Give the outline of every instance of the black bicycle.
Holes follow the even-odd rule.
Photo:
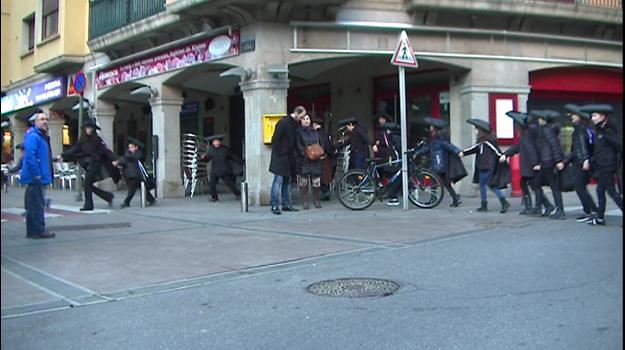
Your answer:
[[[355,169],[347,172],[340,178],[337,189],[338,198],[342,205],[353,210],[363,210],[372,205],[376,198],[382,200],[386,197],[391,186],[397,186],[401,180],[401,168],[395,171],[387,182],[383,182],[379,170],[383,167],[394,167],[401,166],[401,159],[379,163],[380,159],[371,159],[366,170]],[[427,209],[436,207],[442,200],[444,196],[444,187],[441,178],[431,170],[417,167],[413,159],[414,149],[407,151],[409,156],[408,173],[408,197],[411,202],[418,207]]]

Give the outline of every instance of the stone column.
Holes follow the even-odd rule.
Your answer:
[[[113,104],[103,101],[98,101],[95,109],[83,110],[83,123],[89,118],[94,119],[100,128],[98,132],[99,136],[104,140],[109,147],[113,150],[115,149],[114,144],[115,139],[114,136],[114,121],[116,112]]]
[[[240,84],[245,102],[245,148],[246,170],[246,180],[248,184],[248,193],[249,204],[253,206],[267,205],[270,201],[270,195],[273,176],[269,171],[269,167],[271,156],[271,146],[263,144],[263,131],[262,114],[268,114],[287,113],[287,93],[290,81],[286,79],[248,80]]]
[[[62,153],[63,149],[63,128],[65,121],[62,114],[58,112],[54,111],[49,111],[48,134],[50,138],[51,153],[53,157]]]
[[[24,142],[24,135],[29,126],[27,121],[20,120],[16,115],[10,116],[12,134],[13,140],[13,150],[14,158],[13,162],[17,162],[21,156],[21,152],[14,147],[19,144]]]
[[[158,157],[156,161],[156,170],[157,194],[159,198],[178,197],[185,197],[184,189],[182,185],[181,170],[181,150],[180,127],[180,112],[183,100],[180,94],[170,93],[155,96],[149,100],[152,109],[153,129],[153,134],[158,136]]]

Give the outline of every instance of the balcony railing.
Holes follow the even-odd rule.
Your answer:
[[[541,0],[539,1],[551,2],[555,2],[575,4],[590,6],[606,7],[613,8],[622,8],[622,0]]]
[[[93,39],[123,27],[140,20],[159,13],[165,11],[165,0],[90,0],[89,39]]]

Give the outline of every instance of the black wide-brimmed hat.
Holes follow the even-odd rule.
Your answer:
[[[475,126],[475,127],[483,130],[489,133],[490,133],[492,129],[489,123],[485,121],[486,120],[472,118],[472,119],[467,120],[467,124],[468,123]]]
[[[83,123],[82,128],[86,128],[89,127],[93,128],[97,130],[101,130],[101,129],[96,123],[93,119],[88,119]]]
[[[399,130],[401,126],[394,122],[385,122],[385,123],[380,125],[379,128],[383,130]]]
[[[209,136],[204,139],[208,142],[212,142],[214,140],[218,140],[223,141],[224,137],[224,135],[222,134],[214,134],[216,135]]]
[[[534,117],[543,119],[547,121],[552,121],[554,120],[561,115],[560,113],[552,110],[534,110],[529,113]]]
[[[439,118],[427,117],[425,117],[423,121],[424,121],[426,125],[431,126],[433,126],[438,129],[442,129],[448,126],[449,125],[446,121]]]
[[[348,117],[350,118],[345,118],[341,120],[338,121],[338,125],[340,126],[344,126],[350,124],[358,124],[358,121],[356,117]]]
[[[590,105],[585,105],[579,108],[581,112],[592,113],[599,113],[606,114],[613,113],[613,110],[614,111],[612,106],[607,104],[588,104]]]
[[[132,144],[140,148],[141,148],[145,149],[145,145],[143,143],[136,139],[132,137],[128,137],[127,139],[127,143],[130,144]]]
[[[515,111],[508,111],[510,112],[506,112],[506,115],[513,119],[514,121],[522,126],[525,126],[530,121],[530,117],[531,116],[526,113]]]
[[[578,115],[583,118],[589,120],[590,118],[590,114],[588,113],[582,112],[580,109],[581,107],[575,104],[565,104],[564,109],[568,111],[569,115],[574,114]]]

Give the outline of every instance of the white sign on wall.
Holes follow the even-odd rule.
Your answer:
[[[497,99],[496,102],[496,135],[498,139],[514,139],[514,120],[506,115],[505,113],[513,110],[513,99]]]

